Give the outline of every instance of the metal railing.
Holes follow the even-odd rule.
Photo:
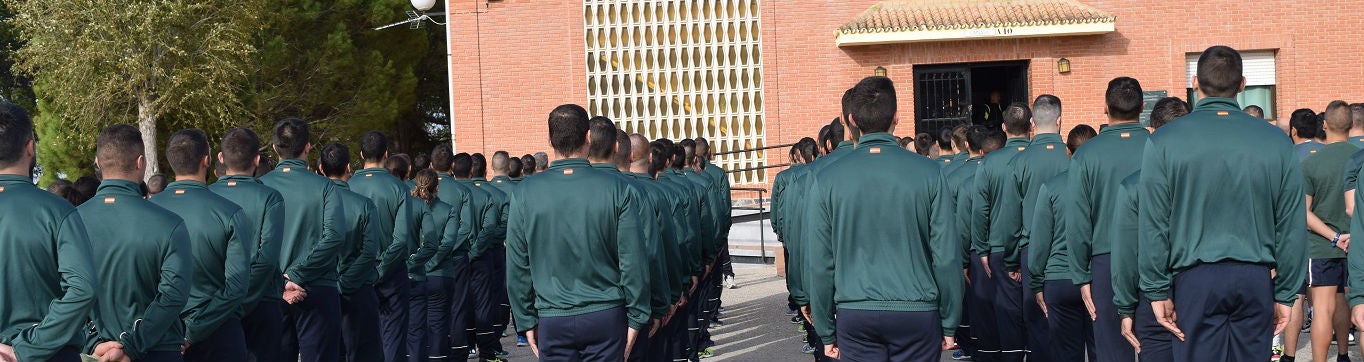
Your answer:
[[[772,149],[777,148],[786,148],[795,145],[795,143],[790,143],[788,144],[773,145],[769,146],[756,148],[736,150],[732,151],[716,153],[713,155],[717,156],[719,155],[736,154],[764,150]]]
[[[755,217],[759,224],[758,232],[760,241],[759,252],[760,262],[766,264],[768,258],[765,243],[765,231],[764,220],[768,211],[765,205],[765,199],[764,195],[768,190],[761,188],[731,188],[731,193],[735,191],[754,192],[758,192],[758,201],[755,206],[744,206],[732,207],[733,210],[743,210],[758,211],[751,217]],[[731,215],[731,223],[737,223],[744,222],[749,216],[736,218]]]

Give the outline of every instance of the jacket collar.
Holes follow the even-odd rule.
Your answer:
[[[112,179],[106,179],[101,183],[96,192],[96,195],[130,196],[142,199],[140,184],[131,181]]]
[[[1051,143],[1063,143],[1060,135],[1055,133],[1042,133],[1034,136],[1031,142],[1031,145],[1039,145]]]

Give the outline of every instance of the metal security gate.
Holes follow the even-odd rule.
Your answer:
[[[937,135],[945,128],[950,128],[962,123],[969,123],[972,115],[971,71],[966,67],[932,67],[930,68],[915,69],[914,75],[915,123],[915,132]]]

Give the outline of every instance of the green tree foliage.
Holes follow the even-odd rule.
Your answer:
[[[46,79],[43,96],[59,111],[56,118],[68,128],[80,132],[96,132],[107,124],[134,123],[143,131],[147,159],[157,161],[158,122],[164,117],[186,120],[185,125],[226,125],[241,119],[240,103],[234,96],[247,74],[254,49],[250,43],[251,35],[258,27],[259,0],[140,0],[118,1],[79,0],[12,0],[6,4],[17,13],[10,21],[28,43],[18,51],[20,69]],[[148,162],[148,176],[159,171],[158,162]]]
[[[427,31],[444,32],[444,27],[419,31],[397,28],[374,32],[373,27],[404,19],[403,12],[411,8],[407,1],[375,0],[275,0],[268,2],[262,15],[264,29],[255,37],[257,67],[243,96],[247,108],[264,123],[263,132],[276,121],[286,117],[297,117],[309,122],[313,129],[315,142],[326,141],[354,142],[364,131],[379,130],[397,134],[400,117],[414,109],[417,99],[416,67],[428,53]]]
[[[81,132],[71,128],[61,117],[61,113],[56,109],[51,100],[44,98],[39,98],[36,103],[36,110],[34,114],[35,130],[37,134],[36,155],[43,170],[38,184],[46,186],[63,175],[69,180],[74,180],[82,176],[94,176],[94,164],[93,160],[94,146],[97,132]],[[40,80],[34,86],[36,93],[43,93],[46,81]]]

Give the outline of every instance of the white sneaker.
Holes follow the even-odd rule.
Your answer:
[[[724,275],[723,284],[727,289],[736,289],[737,285],[733,276],[727,276],[729,275],[725,276]]]

